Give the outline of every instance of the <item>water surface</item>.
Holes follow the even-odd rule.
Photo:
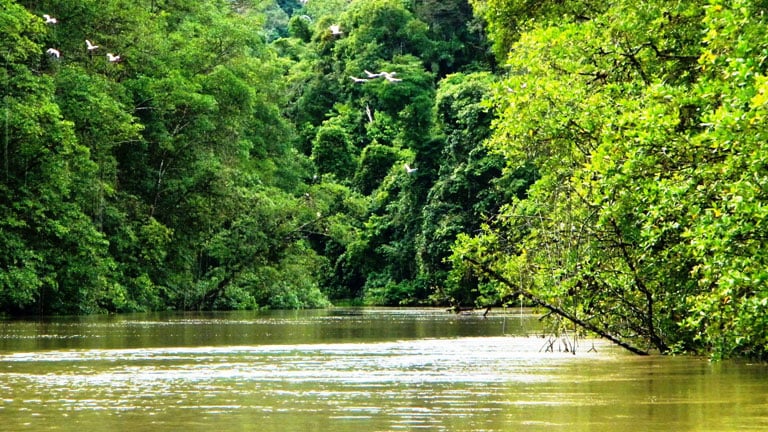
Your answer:
[[[575,354],[563,350],[574,342],[542,338],[541,323],[526,311],[493,312],[487,316],[457,316],[440,310],[406,309],[334,309],[321,311],[194,314],[146,314],[60,319],[45,321],[0,321],[0,419],[3,431],[212,431],[511,431],[580,431],[653,430],[697,431],[768,430],[768,367],[741,362],[712,363],[700,358],[636,357],[602,341],[580,340]]]

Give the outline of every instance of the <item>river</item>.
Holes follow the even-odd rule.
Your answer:
[[[768,366],[741,361],[711,363],[705,359],[685,357],[636,357],[604,341],[542,338],[541,322],[526,310],[493,311],[488,315],[459,316],[434,309],[340,308],[314,311],[294,311],[119,315],[49,319],[44,321],[0,321],[0,431],[187,431],[550,431],[705,431],[768,430]]]

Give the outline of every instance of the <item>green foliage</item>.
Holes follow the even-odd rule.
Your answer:
[[[343,128],[333,125],[325,125],[319,128],[312,149],[312,159],[321,174],[331,174],[340,180],[345,180],[351,177],[355,169],[354,151],[349,136]]]
[[[488,153],[482,145],[489,136],[492,116],[485,102],[497,78],[487,73],[452,74],[441,81],[435,103],[435,110],[438,120],[438,132],[444,136],[444,147],[439,160],[439,177],[429,191],[427,201],[422,211],[422,231],[418,241],[418,254],[421,276],[429,281],[430,285],[437,287],[436,298],[471,307],[476,303],[496,304],[499,298],[481,290],[478,278],[467,274],[460,277],[449,277],[452,267],[447,260],[451,253],[451,249],[459,234],[479,231],[482,223],[499,211],[499,206],[513,197],[522,197],[529,184],[534,180],[531,170],[525,167],[510,173],[505,178],[501,177],[504,162],[499,155]]]
[[[616,3],[573,12],[587,3],[552,4],[520,13],[521,2],[487,2],[484,14],[497,38],[497,48],[509,53],[507,65],[510,74],[492,101],[498,116],[489,148],[506,159],[508,172],[533,163],[541,176],[526,196],[501,210],[497,224],[486,226],[482,235],[462,238],[453,255],[456,279],[475,270],[464,258],[489,266],[514,284],[637,346],[651,346],[662,352],[703,352],[718,358],[740,355],[765,357],[765,302],[762,227],[763,112],[762,86],[765,23],[754,2],[741,1],[729,6],[717,3],[704,7],[697,2]],[[501,26],[505,12],[528,18],[508,30]],[[503,286],[499,296],[514,294],[512,287]]]
[[[41,50],[35,41],[42,39],[44,30],[41,22],[16,4],[3,4],[1,20],[9,24],[2,41],[3,114],[3,144],[2,185],[0,195],[3,234],[0,239],[3,255],[0,259],[0,307],[4,312],[86,313],[117,308],[123,302],[124,290],[109,277],[115,264],[107,252],[108,243],[89,218],[84,207],[89,200],[87,185],[97,183],[96,164],[89,159],[89,149],[77,142],[72,123],[65,120],[53,97],[53,86],[50,78],[33,73]]]
[[[765,19],[755,12],[764,6],[758,2],[739,1],[730,6],[714,4],[707,8],[704,20],[706,28],[705,47],[699,60],[703,73],[694,90],[702,127],[691,139],[696,156],[707,162],[692,169],[692,178],[684,196],[690,204],[686,213],[688,223],[682,225],[681,237],[686,244],[684,251],[692,262],[691,275],[697,284],[695,294],[686,299],[692,313],[683,321],[683,328],[693,334],[694,344],[704,347],[718,357],[745,355],[765,358],[767,354],[765,313],[768,293],[765,288],[765,243],[763,236],[765,146],[766,130],[764,125],[766,68],[761,60],[768,47],[765,41]]]
[[[650,17],[662,15],[663,6],[647,5],[640,11],[619,6],[589,21],[536,26],[521,35],[507,64],[513,73],[495,99],[501,118],[496,124],[492,147],[506,158],[512,170],[532,162],[542,175],[524,200],[503,210],[500,229],[503,234],[495,240],[499,245],[490,250],[491,260],[511,280],[567,310],[575,310],[613,334],[667,351],[675,331],[674,311],[667,308],[686,295],[691,286],[680,269],[688,264],[674,251],[659,253],[666,245],[676,246],[677,226],[648,221],[645,225],[637,211],[653,204],[646,200],[660,179],[654,150],[673,145],[677,119],[647,84],[666,80],[687,65],[689,73],[696,73],[685,51],[662,52],[658,40],[637,40],[637,36],[656,34],[648,29],[660,24]]]
[[[419,298],[419,289],[417,281],[405,280],[397,282],[393,280],[385,273],[371,273],[366,281],[366,285],[364,289],[365,294],[363,300],[363,304],[372,305],[403,306],[414,302],[414,300]]]
[[[428,54],[431,42],[428,37],[426,24],[416,19],[401,0],[354,1],[338,22],[348,34],[334,44],[334,57],[351,60],[346,67],[353,66],[358,72],[365,68],[376,68],[381,60],[388,60],[404,55],[422,56]]]
[[[595,18],[604,12],[607,5],[606,3],[592,0],[581,0],[560,2],[529,0],[470,0],[476,14],[480,15],[486,22],[488,34],[493,43],[493,50],[499,61],[503,62],[507,55],[512,49],[513,45],[524,32],[540,24],[582,22]]]
[[[469,1],[465,0],[416,0],[412,2],[415,16],[428,25],[428,35],[432,41],[434,55],[430,69],[442,77],[454,72],[474,70],[485,70],[492,66],[494,62],[491,55],[488,41],[482,30],[481,22],[473,16],[473,11]]]
[[[293,16],[289,22],[289,33],[291,37],[297,38],[306,43],[310,41],[312,34],[309,20],[312,20],[307,16]]]
[[[4,312],[77,313],[174,308],[247,308],[261,306],[312,307],[326,304],[318,284],[323,261],[296,232],[309,217],[303,203],[285,191],[300,189],[312,163],[291,148],[292,130],[279,112],[287,64],[273,55],[255,28],[267,23],[263,34],[282,31],[279,16],[269,4],[210,2],[141,4],[49,1],[28,6],[38,17],[47,12],[56,16],[60,23],[48,26],[16,3],[3,4],[2,72],[3,86],[3,173],[1,214],[3,258],[0,262],[0,306]],[[282,294],[254,286],[252,274],[267,274],[270,267],[282,276],[258,279]],[[62,52],[60,59],[47,56],[44,51],[52,45]],[[106,62],[105,52],[120,54],[122,62]],[[94,52],[85,51],[85,38],[101,46]],[[304,219],[293,218],[303,212]]]
[[[358,191],[365,195],[370,195],[384,179],[389,172],[391,168],[398,160],[399,156],[398,151],[391,147],[379,144],[375,142],[364,148],[360,157],[359,167],[355,174],[353,184]]]

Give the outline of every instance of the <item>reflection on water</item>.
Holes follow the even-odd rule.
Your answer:
[[[328,311],[175,315],[142,315],[61,320],[44,323],[10,321],[0,324],[0,415],[4,431],[43,430],[231,431],[251,430],[270,431],[389,431],[404,430],[469,431],[546,430],[605,431],[623,427],[634,430],[754,430],[768,427],[768,370],[765,366],[731,362],[712,365],[703,359],[636,357],[600,341],[581,341],[578,353],[548,352],[536,316],[497,313],[485,319],[479,316],[461,317],[434,310],[345,309]]]
[[[109,348],[224,345],[248,345],[333,342],[359,342],[383,340],[446,337],[503,335],[510,334],[520,335],[540,331],[540,326],[531,315],[513,315],[497,313],[485,319],[478,315],[454,315],[438,309],[368,309],[340,308],[327,310],[211,313],[161,314],[144,314],[79,317],[42,322],[0,322],[0,352],[11,350],[33,350],[64,348]]]

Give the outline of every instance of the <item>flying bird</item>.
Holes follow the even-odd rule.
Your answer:
[[[111,53],[107,53],[106,55],[108,59],[109,62],[119,62],[121,59],[122,58],[118,55],[114,55]]]
[[[52,48],[50,48],[45,52],[52,56],[58,58],[60,57],[60,51],[56,49]]]
[[[361,83],[369,81],[367,80],[369,79],[354,77],[356,76],[350,76],[351,79],[356,83]]]
[[[329,26],[329,28],[332,34],[335,35],[339,35],[343,33],[340,29],[340,26],[336,24]]]
[[[98,45],[94,45],[91,41],[86,39],[85,42],[87,46],[87,50],[90,51],[96,50],[96,49],[100,47]]]
[[[411,168],[408,163],[405,163],[404,166],[405,170],[407,174],[411,174],[416,171],[417,171],[418,168]]]
[[[396,75],[396,72],[381,72],[382,75],[387,81],[392,82],[398,82],[402,81],[402,79],[396,78],[393,76]]]
[[[55,24],[57,23],[57,19],[47,14],[44,14],[43,17],[45,19],[45,23],[48,24]]]

